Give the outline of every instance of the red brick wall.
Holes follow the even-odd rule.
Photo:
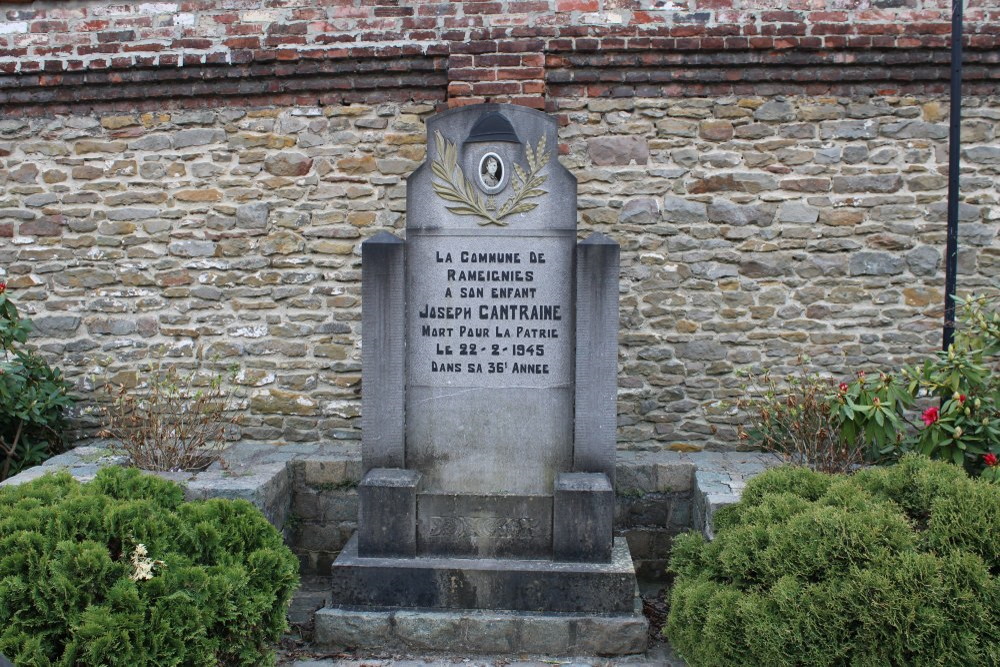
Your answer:
[[[862,94],[942,91],[947,80],[951,0],[523,0],[402,3],[394,0],[233,0],[106,2],[0,2],[0,104],[7,113],[35,113],[40,104],[53,111],[83,104],[106,109],[172,106],[216,106],[223,101],[256,104],[315,104],[412,99],[454,104],[502,100],[544,108],[547,97],[807,93]],[[995,0],[966,0],[967,90],[982,94],[994,92],[1000,79],[1000,7]]]

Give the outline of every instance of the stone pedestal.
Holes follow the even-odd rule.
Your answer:
[[[377,557],[389,556],[414,557],[417,551],[416,530],[416,502],[420,473],[409,470],[375,468],[366,474],[359,486],[359,515],[358,550],[366,556]]]
[[[621,538],[616,541],[609,561],[599,563],[530,559],[419,557],[359,557],[357,538],[352,538],[333,565],[332,599],[342,606],[375,607],[399,607],[433,609],[483,609],[542,612],[600,613],[631,613],[636,582],[634,570],[626,542]]]
[[[576,650],[604,655],[644,650],[646,621],[636,609],[636,577],[626,541],[613,539],[615,455],[619,248],[611,238],[597,233],[577,243],[576,180],[557,160],[556,119],[524,106],[481,105],[451,110],[428,120],[428,160],[408,178],[406,241],[382,232],[362,245],[362,457],[365,476],[359,488],[360,528],[333,564],[333,605],[317,616],[317,634],[330,646],[413,646],[415,633],[401,630],[403,620],[441,628],[440,641],[422,648],[488,652],[504,649],[539,652]],[[596,623],[605,630],[585,639],[578,636]],[[550,646],[539,640],[549,628],[559,640]],[[356,632],[363,621],[388,632]]]

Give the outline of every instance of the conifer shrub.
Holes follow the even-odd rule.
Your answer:
[[[716,513],[716,539],[707,543],[700,534],[690,533],[676,538],[670,566],[676,576],[665,632],[678,652],[693,666],[766,665],[1000,665],[1000,486],[969,478],[960,467],[909,454],[896,466],[866,469],[848,477],[788,467],[773,469],[750,481],[740,502]]]
[[[0,651],[20,666],[69,665],[260,665],[274,662],[272,645],[286,628],[286,610],[298,582],[298,562],[277,531],[251,503],[239,500],[184,501],[180,486],[131,468],[103,468],[92,483],[80,484],[65,473],[47,475],[20,486],[0,488]]]

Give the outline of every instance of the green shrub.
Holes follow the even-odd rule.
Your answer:
[[[7,293],[6,283],[0,281],[0,481],[26,468],[40,463],[63,449],[64,409],[70,406],[69,383],[64,380],[59,369],[53,369],[38,353],[23,348],[31,329],[31,321],[21,317],[15,305]]]
[[[0,651],[20,665],[259,665],[273,662],[272,644],[286,628],[286,609],[298,582],[298,562],[263,515],[248,502],[218,499],[185,503],[179,486],[133,469],[105,468],[92,483],[80,484],[64,473],[46,476],[20,486],[0,488]]]
[[[909,454],[896,466],[864,470],[850,477],[787,467],[771,470],[750,481],[741,501],[717,513],[715,541],[708,542],[693,532],[676,538],[670,565],[676,576],[665,632],[677,650],[691,665],[1000,665],[1000,492],[999,486],[969,478],[959,467]]]
[[[929,407],[920,415],[923,426],[907,445],[909,449],[936,458],[941,458],[966,467],[971,472],[980,472],[984,467],[987,454],[1000,455],[1000,311],[984,296],[956,300],[961,306],[953,343],[946,352],[942,351],[918,367],[904,369],[904,374],[909,380],[909,390],[915,395],[923,395],[938,398],[939,405]]]

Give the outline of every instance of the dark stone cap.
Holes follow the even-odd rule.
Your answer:
[[[506,142],[521,143],[510,123],[500,112],[491,112],[481,117],[472,128],[464,144],[486,142]]]

